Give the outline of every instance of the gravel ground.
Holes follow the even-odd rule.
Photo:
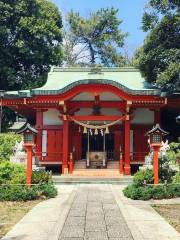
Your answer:
[[[166,205],[159,204],[161,205],[153,205],[153,208],[162,216],[179,232],[180,234],[180,204],[169,204],[171,205],[165,204]]]

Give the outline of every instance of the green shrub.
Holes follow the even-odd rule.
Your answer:
[[[125,196],[134,200],[147,200],[151,199],[153,194],[152,193],[152,187],[149,187],[149,186],[145,188],[145,187],[138,186],[134,184],[127,186],[123,191],[123,192]]]
[[[173,183],[179,183],[180,185],[180,172],[176,173],[176,174],[173,178]]]
[[[57,194],[57,189],[53,186],[55,185],[49,184],[44,184],[40,185],[40,190],[43,192],[40,194],[48,198],[54,198]]]
[[[12,163],[8,161],[4,161],[0,163],[0,184],[8,184],[6,183],[15,184],[25,184],[26,182],[26,169],[24,165],[20,164]],[[40,170],[38,171],[33,171],[32,174],[32,182],[33,184],[52,183],[52,177],[51,173],[44,170]]]
[[[7,186],[1,186],[0,200],[3,201],[20,201],[33,200],[39,198],[38,192],[36,188],[35,190],[34,187],[30,188],[27,188],[27,186],[13,185],[9,185]]]
[[[25,166],[24,165],[12,163],[8,161],[2,161],[4,162],[0,162],[0,184],[14,183],[15,184],[24,184],[25,182],[26,177],[26,173]]]
[[[52,198],[56,196],[57,195],[57,191],[55,187],[51,184],[45,184],[41,185],[38,185],[32,186],[29,188],[25,185],[12,185],[0,186],[0,201],[25,201],[37,199],[44,197],[48,198]]]
[[[168,155],[166,155],[162,157],[159,160],[159,178],[160,182],[162,182],[163,184],[164,180],[167,180],[168,183],[171,183],[172,181],[173,176],[176,174],[176,171],[172,169],[171,169],[170,165],[171,163],[168,157]]]
[[[129,198],[136,200],[148,200],[152,198],[155,199],[163,199],[167,198],[180,197],[180,185],[178,184],[170,184],[166,186],[164,185],[153,186],[149,186],[143,187],[133,184],[128,186],[123,190],[124,195]]]
[[[153,171],[150,169],[144,169],[146,170],[141,170],[137,172],[134,176],[133,181],[135,185],[139,186],[143,186],[144,181],[145,179],[147,184],[152,183],[153,183],[154,178],[153,175]]]
[[[161,185],[157,186],[156,185],[153,189],[153,199],[163,199],[167,197],[167,194],[165,190],[165,187]]]
[[[20,142],[22,138],[22,136],[17,134],[11,133],[1,133],[0,136],[0,162],[2,161],[6,161],[8,160],[9,162],[10,158],[10,157],[13,153],[13,148],[15,145],[16,141]]]
[[[50,183],[52,183],[52,176],[50,172],[43,170],[39,170],[37,171],[33,171],[32,176],[32,183],[35,184]]]

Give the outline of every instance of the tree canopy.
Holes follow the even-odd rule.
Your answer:
[[[59,65],[62,61],[62,51],[61,47],[62,37],[62,22],[61,15],[57,7],[48,0],[29,0],[31,1],[23,0],[0,0],[0,75],[0,89],[9,90],[13,90],[36,87],[42,84],[49,69],[50,65]]]
[[[79,13],[72,11],[68,14],[67,19],[67,29],[65,29],[64,40],[64,51],[65,61],[67,65],[72,66],[78,64],[101,64],[107,66],[120,66],[125,64],[125,60],[121,53],[121,49],[124,44],[124,40],[127,35],[120,30],[120,24],[123,22],[117,17],[118,9],[111,8],[103,9],[103,8],[95,12],[93,12],[86,18],[82,17]]]
[[[150,0],[147,7],[142,19],[142,27],[144,31],[148,32],[148,36],[146,38],[142,47],[138,51],[136,55],[136,63],[140,68],[144,76],[149,82],[153,83],[158,86],[167,91],[167,90],[172,92],[180,89],[180,39],[179,35],[180,31],[180,1],[172,0]]]

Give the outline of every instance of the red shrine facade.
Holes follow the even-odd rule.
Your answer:
[[[42,87],[37,89],[20,91],[6,92],[3,101],[3,106],[9,107],[27,118],[28,122],[34,122],[35,127],[38,132],[37,134],[35,154],[43,166],[62,165],[62,174],[73,173],[75,165],[80,161],[85,163],[86,168],[95,168],[99,171],[104,168],[107,168],[109,163],[116,162],[120,174],[131,175],[131,166],[143,164],[149,151],[147,136],[145,134],[157,123],[161,123],[160,115],[161,109],[174,106],[174,100],[180,106],[180,99],[175,100],[161,96],[161,92],[154,88],[143,79],[139,71],[133,68],[109,68],[96,69],[84,68],[80,69],[74,68],[62,68],[54,67],[49,74],[46,84]]]

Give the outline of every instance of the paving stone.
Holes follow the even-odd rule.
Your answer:
[[[85,224],[85,217],[73,217],[69,216],[66,220],[65,225],[78,226],[84,226]]]
[[[110,227],[107,232],[108,233],[108,237],[111,238],[124,238],[133,239],[131,234],[127,226],[125,225],[123,225],[121,226]]]
[[[85,232],[84,240],[108,240],[107,232],[103,231],[98,231],[100,232]]]
[[[104,218],[104,214],[103,213],[95,212],[96,213],[91,214],[93,213],[87,213],[86,218],[87,219],[99,219],[97,218],[103,219]]]
[[[86,222],[85,229],[85,231],[106,231],[106,226],[105,222],[101,222],[95,221],[97,222],[92,221],[90,222]]]
[[[127,239],[126,237],[124,238],[125,237],[122,237],[118,238],[107,238],[110,240],[132,240],[131,236],[130,238],[128,237]]]
[[[86,215],[85,211],[81,211],[77,210],[79,211],[75,210],[70,210],[69,215],[70,216],[78,216],[76,217],[80,216],[78,217],[84,217]]]
[[[108,226],[113,226],[121,224],[125,221],[124,220],[121,216],[116,217],[110,216],[105,216],[105,221],[107,226],[110,225]]]
[[[84,240],[84,238],[59,238],[59,240]]]
[[[60,237],[63,238],[82,238],[84,235],[84,227],[82,226],[64,226]]]
[[[118,217],[120,216],[120,211],[114,210],[105,210],[104,212],[105,216],[109,216]]]
[[[117,204],[103,204],[103,209],[106,210],[118,210],[119,212],[119,206],[118,208]]]

